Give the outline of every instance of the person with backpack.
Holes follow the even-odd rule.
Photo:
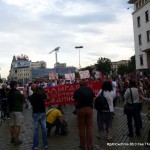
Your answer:
[[[107,140],[111,140],[112,138],[113,137],[111,132],[112,128],[112,123],[114,111],[113,101],[116,96],[114,92],[113,91],[112,83],[109,81],[105,81],[102,86],[102,88],[99,92],[95,100],[95,107],[97,111],[97,121],[99,132],[97,135],[98,138],[100,138],[100,132],[103,131],[104,131],[104,126],[105,124],[107,135]]]
[[[5,117],[2,119],[7,120],[5,119],[10,119],[8,108],[7,94],[7,93],[9,90],[9,88],[8,88],[6,83],[3,83],[2,85],[2,89],[0,89],[0,98],[2,101],[2,108],[4,115],[3,117]]]
[[[93,122],[92,124],[93,116],[93,103],[95,95],[94,95],[93,91],[90,87],[86,86],[86,83],[81,81],[80,86],[75,92],[73,96],[76,106],[77,118],[79,130],[80,143],[79,147],[80,149],[85,150],[87,146],[87,149],[90,150],[93,148],[92,134]]]

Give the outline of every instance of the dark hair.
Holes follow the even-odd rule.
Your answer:
[[[13,87],[17,86],[17,81],[11,81],[10,84],[10,88],[15,88]]]
[[[57,107],[57,109],[61,110],[62,106],[61,105],[57,105],[56,109]]]
[[[113,90],[112,83],[109,81],[105,81],[104,83],[103,81],[102,90],[107,91],[112,91]]]
[[[86,82],[82,81],[80,84],[80,87],[82,87],[86,86]]]
[[[136,84],[137,83],[133,80],[130,80],[129,82],[129,86],[132,87],[137,87]]]

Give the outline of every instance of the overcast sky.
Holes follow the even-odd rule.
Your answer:
[[[127,4],[128,0],[0,0],[0,66],[1,70],[0,71],[1,77],[7,77],[9,73],[11,63],[13,56],[24,54],[29,56],[29,59],[34,62],[42,60],[47,62],[47,68],[53,68],[55,61],[55,53],[48,53],[60,45],[60,49],[57,55],[59,63],[67,63],[67,66],[72,66],[79,67],[79,50],[74,48],[77,46],[84,46],[80,51],[81,68],[82,67],[95,64],[100,57],[109,58],[112,62],[124,59],[128,59],[135,54],[134,49],[133,27],[132,20],[132,14],[133,8],[127,9],[133,5]]]

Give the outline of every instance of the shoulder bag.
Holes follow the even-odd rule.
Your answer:
[[[134,111],[133,102],[133,98],[131,88],[130,91],[131,96],[132,104],[126,103],[124,106],[124,113],[127,114],[132,114]]]

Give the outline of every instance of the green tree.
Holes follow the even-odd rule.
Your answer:
[[[136,70],[135,59],[135,55],[131,57],[128,64],[129,71],[130,73]]]
[[[97,64],[95,64],[96,71],[97,70],[101,72],[106,75],[110,74],[111,66],[111,60],[107,58],[102,58],[102,57],[98,59]]]
[[[90,74],[92,74],[92,72],[95,67],[94,65],[90,65],[92,66],[88,66],[84,68],[79,69],[82,71],[87,70],[89,70]]]
[[[120,75],[123,75],[127,73],[129,73],[129,69],[127,65],[123,64],[122,64],[118,66],[118,72],[116,72]]]
[[[3,83],[3,81],[0,77],[0,83]]]

